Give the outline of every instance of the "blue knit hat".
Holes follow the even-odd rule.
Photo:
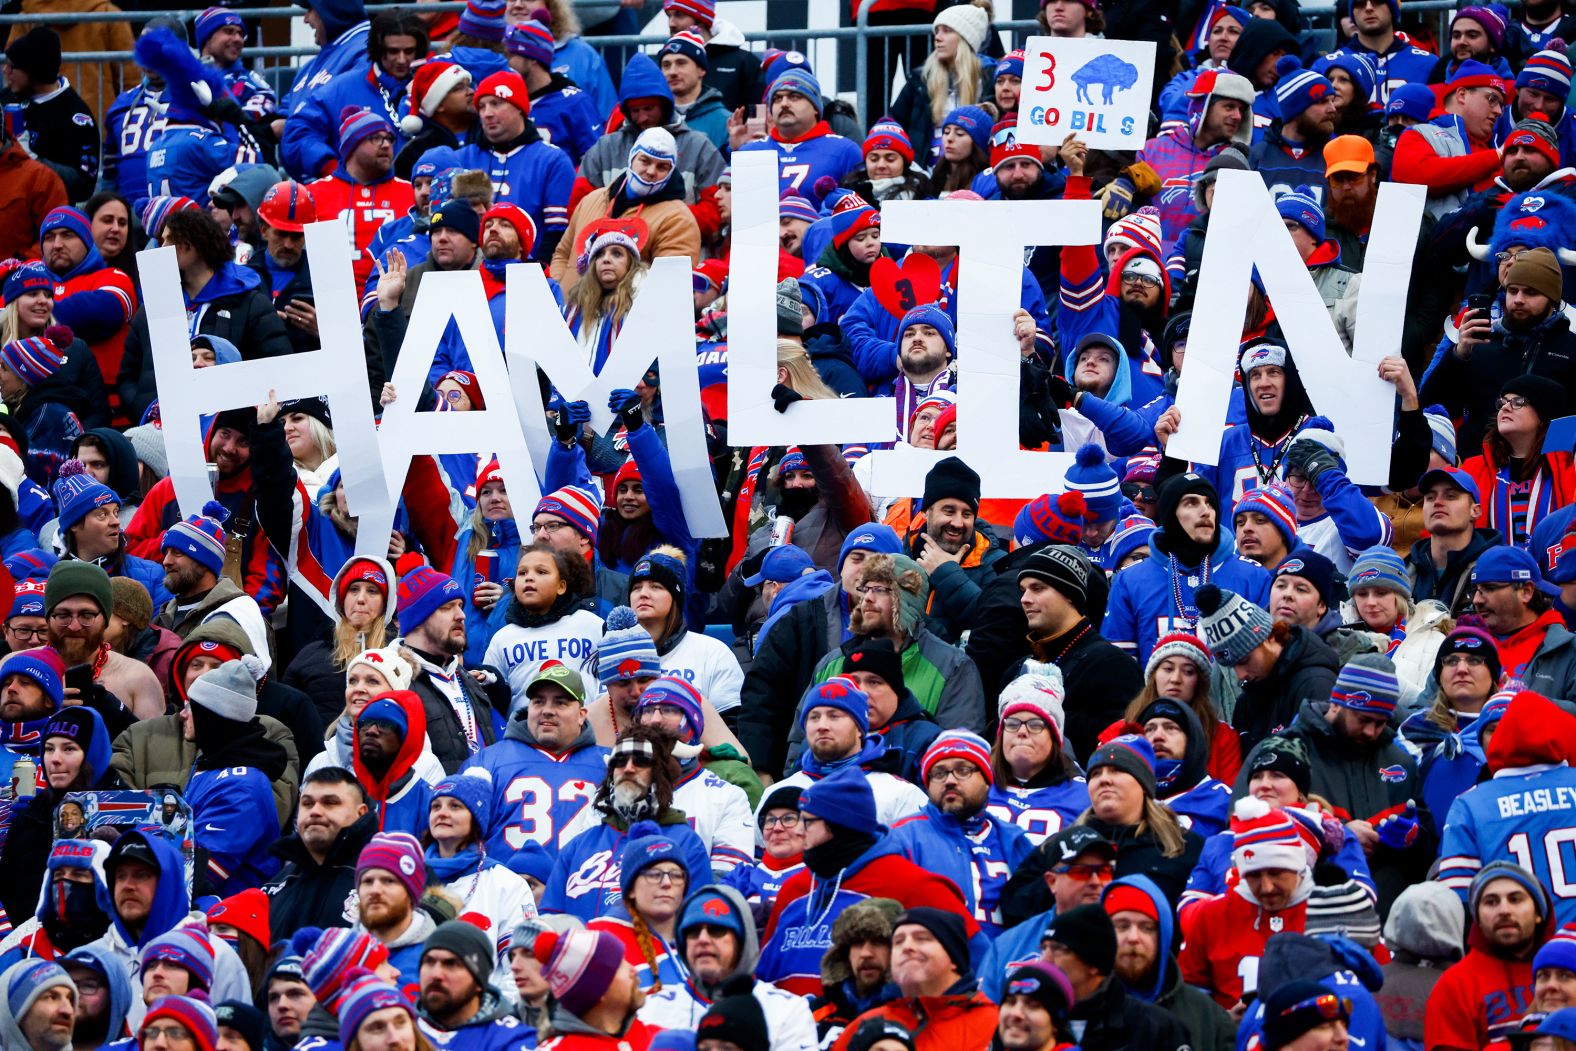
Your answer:
[[[198,15],[194,24],[197,50],[201,51],[205,44],[217,30],[225,26],[233,26],[244,29],[244,24],[240,15],[233,11],[222,7],[209,7]]]
[[[506,865],[514,873],[521,876],[530,876],[545,884],[549,879],[555,860],[542,845],[533,841],[527,841],[524,845],[507,858]]]
[[[852,679],[844,676],[835,676],[823,682],[813,685],[806,692],[800,706],[800,724],[802,729],[812,709],[820,707],[836,708],[848,714],[859,725],[862,736],[869,734],[868,696]]]
[[[884,834],[886,829],[878,820],[873,791],[863,770],[856,765],[850,765],[829,776],[813,783],[800,794],[799,812],[822,819],[828,823],[853,832],[874,835]]]
[[[942,337],[950,357],[956,358],[956,336],[954,322],[944,309],[935,304],[922,304],[908,311],[902,318],[899,324],[895,343],[900,347],[908,329],[917,324],[926,324],[932,326]]]
[[[40,260],[32,260],[13,268],[6,277],[3,288],[3,299],[5,303],[10,303],[26,293],[34,291],[48,291],[52,298],[55,282],[53,276]]]
[[[1058,494],[1043,494],[1027,503],[1017,515],[1014,524],[1014,542],[1019,547],[1048,542],[1060,544],[1075,545],[1081,541],[1083,526],[1091,517],[1083,493],[1069,491]]]
[[[41,224],[39,236],[40,243],[48,233],[56,229],[66,229],[73,233],[87,246],[91,247],[95,244],[92,239],[90,221],[84,213],[70,206],[59,206],[48,212]]]
[[[497,42],[503,41],[505,33],[506,0],[468,0],[466,8],[460,15],[458,22],[458,31],[485,40]]]
[[[686,725],[682,733],[682,740],[688,744],[699,744],[705,724],[704,701],[700,693],[688,682],[680,676],[670,674],[661,677],[646,686],[635,703],[633,713],[637,722],[643,708],[661,705],[674,705],[683,711]]]
[[[394,133],[394,126],[384,117],[374,113],[369,109],[348,106],[341,110],[338,132],[338,156],[342,164],[348,163],[348,159],[365,138],[380,132]]]
[[[841,545],[836,566],[837,572],[841,572],[842,566],[851,552],[856,551],[895,555],[903,553],[903,542],[891,527],[882,523],[870,523],[859,527],[848,534]]]
[[[956,126],[969,135],[976,147],[987,154],[990,152],[993,121],[989,113],[979,106],[968,105],[955,108],[944,118],[941,127]]]
[[[62,535],[79,523],[90,513],[101,506],[121,503],[120,498],[113,490],[96,480],[78,459],[65,461],[60,470],[52,492],[59,510],[58,519],[58,530]]]
[[[1330,69],[1341,69],[1349,75],[1365,100],[1374,101],[1377,75],[1373,62],[1364,55],[1349,51],[1343,50],[1322,56],[1316,60],[1311,68],[1314,73],[1327,76]]]
[[[411,1014],[414,1024],[414,1013],[409,1003],[394,985],[379,978],[362,968],[356,967],[347,971],[345,976],[346,988],[338,1002],[338,1023],[346,1047],[357,1039],[358,1031],[369,1016],[383,1009],[398,1007]]]
[[[605,622],[604,632],[596,651],[599,682],[604,686],[614,682],[643,677],[657,677],[663,675],[655,643],[648,631],[640,625],[632,609],[626,605],[612,609]]]
[[[1096,443],[1086,443],[1077,450],[1074,465],[1066,471],[1065,482],[1068,491],[1082,493],[1089,512],[1089,520],[1096,522],[1113,521],[1121,511],[1123,500],[1120,479],[1106,462],[1105,450]]]
[[[638,821],[630,829],[621,851],[619,881],[622,898],[630,898],[634,882],[641,871],[664,861],[674,861],[693,880],[694,874],[689,872],[682,850],[676,840],[664,832],[654,821]]]
[[[1142,785],[1151,798],[1156,794],[1155,755],[1152,746],[1146,737],[1138,734],[1124,734],[1114,738],[1093,751],[1086,768],[1091,776],[1098,767],[1111,766],[1127,773]]]
[[[440,607],[451,601],[463,598],[462,589],[451,577],[428,565],[421,565],[402,576],[398,584],[397,610],[401,626],[407,633],[423,623]]]
[[[52,700],[54,708],[58,709],[63,702],[63,689],[64,663],[56,651],[48,647],[40,647],[35,649],[13,652],[0,659],[0,682],[10,675],[21,675],[36,682]]]
[[[670,38],[657,53],[657,60],[660,64],[662,57],[670,54],[688,58],[703,70],[708,69],[708,61],[705,39],[695,29],[686,29]]]
[[[1514,81],[1515,88],[1530,87],[1564,99],[1570,94],[1573,70],[1571,61],[1563,50],[1544,50],[1538,52],[1528,59]]]
[[[810,101],[818,117],[822,113],[824,102],[821,87],[815,77],[806,67],[789,67],[772,80],[766,98],[768,105],[776,94],[785,91],[800,95]]]
[[[1288,552],[1297,546],[1297,524],[1294,498],[1288,488],[1282,483],[1276,482],[1266,486],[1246,491],[1232,510],[1232,521],[1245,512],[1252,511],[1264,515],[1275,527],[1282,537]]]
[[[1286,56],[1275,65],[1280,76],[1273,90],[1283,120],[1291,122],[1314,103],[1332,95],[1334,90],[1333,86],[1327,78],[1310,70],[1303,70],[1295,56]]]
[[[682,604],[685,598],[685,583],[687,576],[687,568],[684,560],[657,550],[644,555],[637,561],[629,575],[629,584],[631,591],[641,581],[652,580],[664,587],[673,595],[675,604]]]
[[[555,41],[551,31],[539,21],[528,20],[508,27],[505,37],[505,46],[508,53],[516,55],[550,68],[555,52]]]
[[[1127,558],[1140,548],[1148,545],[1150,537],[1156,527],[1154,522],[1139,513],[1122,517],[1104,546],[1109,550],[1109,563],[1114,571]]]
[[[1494,860],[1486,863],[1471,880],[1468,901],[1471,916],[1477,914],[1480,897],[1488,884],[1497,879],[1508,878],[1520,884],[1536,902],[1539,915],[1546,920],[1551,914],[1550,900],[1547,890],[1535,874],[1508,860]]]
[[[997,80],[1006,75],[1016,76],[1022,78],[1024,70],[1026,56],[1023,49],[1017,49],[1009,53],[996,64],[993,77]]]
[[[779,218],[792,218],[811,223],[818,221],[821,217],[814,204],[805,197],[795,194],[786,194],[779,199]]]
[[[409,718],[404,708],[391,698],[385,695],[377,698],[365,705],[355,721],[358,728],[362,725],[374,721],[387,722],[397,727],[402,735],[409,732]]]
[[[229,516],[229,509],[214,500],[205,504],[200,514],[189,516],[164,532],[160,550],[171,549],[186,555],[217,575],[223,573],[226,551],[226,534],[222,526]]]
[[[64,357],[48,337],[29,337],[24,339],[10,341],[0,347],[0,358],[12,372],[30,388],[54,375],[64,364]]]
[[[548,514],[561,518],[594,544],[597,539],[599,527],[599,499],[591,492],[583,487],[566,485],[544,496],[537,504],[532,516],[533,521],[539,515]]]
[[[1313,584],[1327,608],[1333,608],[1336,603],[1335,586],[1335,566],[1331,560],[1309,547],[1299,546],[1291,551],[1283,562],[1273,569],[1273,577],[1296,576]]]
[[[1384,717],[1393,717],[1400,695],[1400,686],[1394,665],[1388,658],[1374,653],[1355,654],[1339,671],[1331,693],[1331,703],[1351,710]]]
[[[1385,108],[1386,118],[1401,115],[1420,122],[1426,122],[1438,102],[1432,90],[1428,85],[1420,83],[1408,83],[1399,86],[1392,90]]]
[[[215,949],[205,928],[177,927],[148,942],[140,952],[140,967],[145,971],[156,959],[171,962],[189,971],[194,983],[206,991],[212,988],[215,964]]]
[[[471,813],[473,828],[478,837],[485,837],[489,827],[492,786],[490,779],[472,774],[450,775],[433,787],[431,798],[449,797],[458,800]],[[389,700],[375,703],[393,704]]]
[[[1393,591],[1409,603],[1412,591],[1404,560],[1389,545],[1376,545],[1363,551],[1357,556],[1347,577],[1348,590],[1354,592],[1361,587],[1380,587]]]
[[[1553,934],[1537,951],[1534,957],[1532,967],[1533,973],[1548,967],[1558,967],[1576,973],[1576,925],[1565,925]]]
[[[6,997],[6,1005],[12,1020],[18,1024],[43,992],[55,987],[60,986],[76,991],[75,983],[61,965],[51,960],[34,957],[19,961],[6,969],[0,982],[0,990]]]
[[[1282,194],[1274,201],[1277,211],[1283,220],[1291,220],[1305,228],[1321,244],[1325,236],[1325,214],[1314,192],[1307,185],[1299,185],[1293,191]]]

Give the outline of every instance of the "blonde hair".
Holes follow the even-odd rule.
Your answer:
[[[355,627],[342,616],[334,623],[332,663],[336,669],[345,670],[353,659],[363,651],[371,649],[382,649],[397,636],[384,616],[380,614],[363,630]],[[394,602],[394,595],[387,595],[384,603]],[[410,663],[416,667],[412,653]]]
[[[613,289],[604,290],[589,268],[576,285],[571,296],[574,311],[580,315],[582,327],[606,319],[619,326],[632,308],[638,276],[648,268],[642,257],[623,248],[624,252],[632,257],[631,265]]]
[[[8,302],[0,310],[0,343],[7,343],[18,339],[18,304],[20,296]],[[56,320],[52,308],[48,324],[55,324]]]
[[[1134,829],[1135,837],[1142,837],[1147,834],[1151,834],[1163,857],[1170,858],[1180,856],[1185,850],[1185,832],[1170,809],[1146,794],[1143,800],[1141,815]],[[1092,808],[1081,813],[1075,824],[1088,825],[1094,816]]]
[[[569,0],[543,0],[550,14],[551,28],[556,43],[561,43],[582,33],[582,26],[574,6]]]
[[[933,122],[938,126],[950,111],[958,106],[975,105],[980,99],[981,65],[977,51],[958,33],[957,50],[950,65],[943,63],[932,50],[921,68],[930,102]],[[989,15],[993,13],[992,0],[973,0],[973,5],[985,9]]]
[[[323,422],[315,417],[306,415],[306,430],[324,461],[337,454],[337,445],[332,432]]]
[[[777,343],[777,366],[787,371],[788,376],[786,385],[808,400],[821,400],[836,399],[837,395],[824,381],[815,368],[808,352],[802,345],[789,340],[779,339]]]

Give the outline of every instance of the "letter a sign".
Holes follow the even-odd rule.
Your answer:
[[[1148,112],[1155,57],[1154,42],[1035,36],[1027,41],[1016,134],[1017,142],[1058,147],[1068,134],[1074,134],[1091,149],[1134,150],[1142,147],[1148,135]]]

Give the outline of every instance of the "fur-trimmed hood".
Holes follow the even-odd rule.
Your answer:
[[[843,911],[833,923],[831,931],[831,945],[821,960],[821,975],[823,987],[831,988],[852,977],[848,956],[853,945],[862,941],[886,942],[890,939],[895,919],[902,911],[902,907],[896,900],[885,898],[870,898],[850,906]]]

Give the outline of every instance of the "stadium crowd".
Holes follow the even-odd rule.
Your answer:
[[[305,0],[319,50],[280,85],[252,60],[242,11],[214,6],[187,20],[126,16],[141,81],[114,98],[62,77],[62,35],[17,25],[5,46],[0,205],[0,1041],[3,1050],[673,1051],[1576,1050],[1576,468],[1567,416],[1575,367],[1576,138],[1567,0],[1460,7],[1439,40],[1397,0],[1343,0],[1335,41],[1310,29],[1293,0],[1045,0],[1041,33],[1154,42],[1150,139],[1133,153],[1017,142],[1024,61],[986,1],[872,0],[871,25],[932,25],[930,37],[871,37],[873,65],[901,59],[903,80],[871,83],[869,128],[796,51],[754,50],[709,0],[664,0],[670,40],[610,71],[566,0],[472,0],[457,14]],[[418,391],[390,383],[424,274],[476,270],[501,337],[510,263],[541,262],[577,348],[600,371],[656,257],[690,260],[706,447],[729,534],[701,539],[685,518],[656,367],[609,398],[610,429],[540,379],[552,439],[536,504],[516,510],[492,452],[416,457],[383,556],[359,554],[327,398],[257,399],[203,420],[213,499],[196,509],[175,501],[136,251],[174,247],[196,369],[303,353],[321,345],[305,225],[343,222],[352,245],[370,405],[465,413],[487,405],[454,321]],[[1380,182],[1426,186],[1400,341],[1375,368],[1395,394],[1388,485],[1354,483],[1344,436],[1311,402],[1271,300],[1254,278],[1219,455],[1207,465],[1168,456],[1207,231],[1226,169],[1258,172],[1348,352]],[[881,205],[927,199],[1101,201],[1103,243],[1029,251],[1012,328],[1020,356],[1019,445],[1071,454],[1064,482],[1032,500],[985,498],[977,470],[954,454],[936,462],[919,493],[877,492],[871,449],[957,447],[956,247],[885,244]],[[891,441],[864,446],[734,447],[725,418],[732,156],[774,150],[780,163],[775,410],[808,399],[894,397]]]

